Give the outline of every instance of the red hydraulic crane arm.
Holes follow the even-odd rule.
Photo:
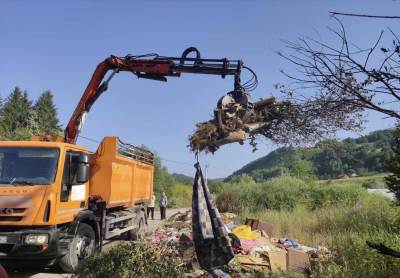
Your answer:
[[[156,63],[148,60],[133,60],[129,61],[115,56],[111,56],[98,65],[78,104],[67,125],[64,132],[65,140],[66,142],[74,144],[76,142],[78,134],[84,122],[87,113],[93,104],[102,93],[107,90],[108,83],[114,75],[116,73],[120,71],[141,72],[149,72],[163,76],[168,74],[170,70],[170,64],[166,61],[160,61]],[[110,70],[114,71],[107,80],[101,84],[106,74]]]
[[[64,138],[65,142],[75,144],[80,130],[82,128],[86,115],[92,106],[101,94],[107,90],[108,84],[114,75],[121,71],[131,72],[139,78],[151,79],[161,81],[167,81],[166,76],[180,77],[181,73],[189,73],[219,75],[223,78],[227,75],[234,75],[234,92],[239,92],[238,96],[246,90],[249,91],[255,88],[257,82],[257,78],[254,72],[250,69],[244,66],[241,60],[215,59],[202,59],[199,52],[196,48],[191,47],[185,50],[181,57],[170,57],[160,56],[156,54],[150,54],[138,56],[133,56],[129,55],[124,57],[111,56],[98,65],[64,131]],[[253,78],[243,84],[240,83],[240,75],[242,67],[248,70],[253,74]],[[193,52],[197,55],[193,58],[186,57]],[[108,71],[113,72],[103,81]]]

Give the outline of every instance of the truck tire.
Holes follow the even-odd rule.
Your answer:
[[[95,234],[91,226],[84,223],[80,223],[77,232],[69,246],[67,253],[62,257],[58,263],[62,270],[69,273],[75,272],[81,265],[83,259],[93,254],[95,250]]]
[[[139,215],[139,219],[137,225],[138,226],[134,229],[129,231],[128,234],[129,240],[130,240],[134,241],[143,240],[146,234],[147,223],[146,225],[145,220],[144,212],[142,210]]]

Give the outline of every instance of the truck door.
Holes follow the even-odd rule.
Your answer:
[[[88,191],[89,168],[88,154],[79,151],[67,150],[66,152],[64,164],[63,173],[57,209],[57,223],[63,223],[72,221],[79,212],[87,207]],[[85,167],[87,167],[87,173],[82,173]]]

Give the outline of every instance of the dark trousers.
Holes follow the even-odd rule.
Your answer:
[[[154,220],[154,207],[147,207],[147,218],[149,218],[150,213],[151,215],[151,219]]]
[[[165,219],[166,217],[166,207],[160,207],[160,209],[161,219]]]

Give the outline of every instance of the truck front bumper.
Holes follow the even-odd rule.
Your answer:
[[[60,254],[59,247],[59,233],[56,226],[47,226],[49,227],[31,228],[4,228],[0,227],[0,264],[30,263],[48,265],[52,264]],[[26,244],[25,240],[28,235],[36,235],[39,234],[48,234],[48,240],[47,244],[37,245]]]

